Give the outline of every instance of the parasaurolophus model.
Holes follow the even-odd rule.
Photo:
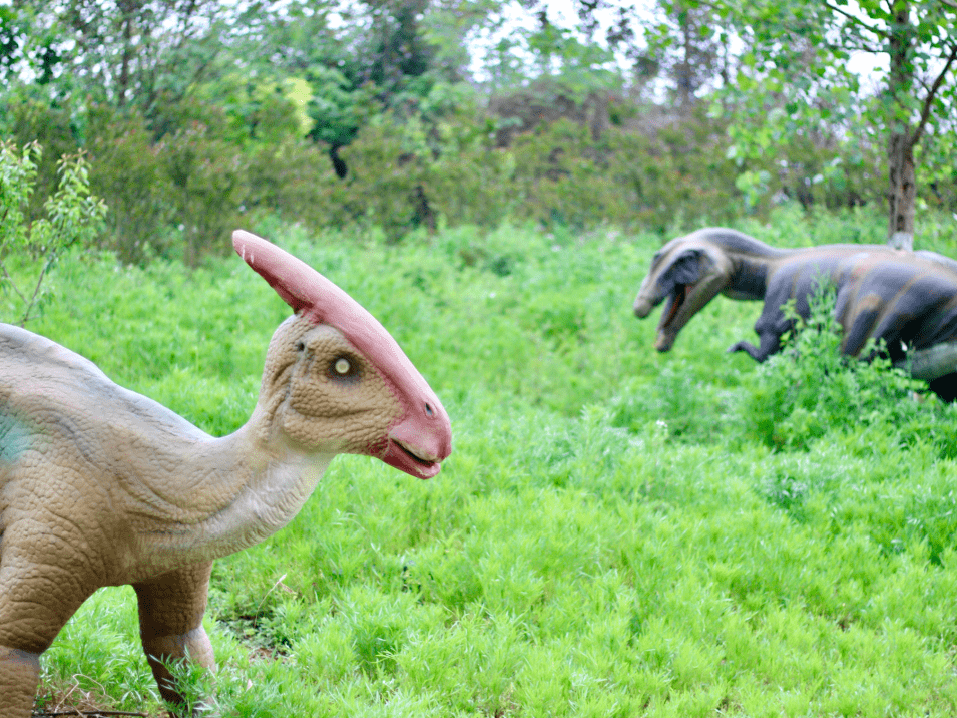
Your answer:
[[[346,293],[303,262],[254,234],[235,231],[232,246],[296,312],[277,328],[268,349],[259,399],[249,422],[229,436],[213,438],[163,406],[113,383],[93,363],[49,340],[16,327],[0,325],[0,704],[4,718],[28,718],[38,685],[39,658],[80,605],[99,587],[131,584],[137,596],[142,645],[163,698],[175,704],[183,700],[163,662],[183,658],[212,669],[214,656],[202,624],[212,560],[256,545],[290,521],[302,507],[336,453],[368,454],[421,479],[433,477],[451,451],[451,425],[443,405],[388,332]]]
[[[827,245],[804,249],[777,249],[731,229],[709,228],[671,240],[656,253],[634,301],[633,310],[638,319],[646,317],[656,305],[667,299],[657,329],[655,348],[662,352],[669,351],[683,326],[718,293],[737,300],[764,300],[764,309],[754,328],[760,339],[759,346],[741,340],[730,347],[728,352],[745,351],[759,363],[781,350],[781,336],[792,327],[781,306],[793,298],[798,316],[809,317],[809,300],[821,279],[833,281],[837,291],[834,316],[843,329],[841,351],[848,356],[859,356],[869,338],[884,339],[892,359],[899,362],[904,356],[903,343],[911,350],[922,350],[957,338],[957,261],[931,252],[902,252],[883,245]],[[930,387],[944,398],[953,399],[957,392],[957,376],[952,373],[935,376]]]

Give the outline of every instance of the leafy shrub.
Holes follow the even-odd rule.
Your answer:
[[[76,152],[79,145],[77,134],[78,129],[68,107],[29,96],[25,91],[12,96],[4,108],[0,102],[0,116],[3,120],[2,127],[7,138],[22,147],[35,142],[44,151],[36,157],[35,189],[25,209],[25,218],[28,223],[43,216],[45,203],[58,185],[58,161],[62,156]]]
[[[299,138],[289,138],[277,144],[263,143],[246,151],[246,207],[258,216],[270,216],[311,228],[334,227],[353,224],[355,208],[350,205],[345,186],[334,174],[329,155],[318,144]]]
[[[611,425],[639,432],[653,421],[658,423],[670,437],[692,442],[720,442],[726,440],[730,429],[738,419],[737,395],[714,388],[711,378],[703,381],[692,366],[682,360],[664,366],[653,381],[631,381],[624,384],[623,389],[610,400]]]
[[[3,275],[0,285],[6,290],[12,289],[15,297],[11,297],[9,313],[18,315],[17,322],[23,327],[44,296],[44,279],[62,251],[74,243],[86,244],[96,234],[106,209],[102,201],[89,193],[88,163],[82,155],[64,156],[56,163],[60,181],[43,205],[45,216],[28,222],[28,207],[35,194],[39,162],[42,157],[41,148],[36,143],[28,144],[20,150],[13,143],[0,143],[0,269]],[[6,264],[16,265],[12,271]]]
[[[708,217],[712,223],[730,219],[738,203],[730,178],[730,164],[709,157],[706,144],[695,147],[686,136],[686,127],[652,137],[633,131],[610,128],[597,137],[590,134],[588,127],[565,120],[560,120],[533,133],[519,135],[511,149],[516,169],[513,184],[521,203],[515,210],[519,217],[533,219],[546,226],[565,226],[577,231],[610,222],[625,227],[640,227],[661,232],[681,223],[682,217],[691,206],[696,217]]]
[[[239,209],[243,201],[245,159],[239,149],[219,139],[204,122],[196,120],[166,137],[156,148],[157,159],[172,184],[171,200],[181,227],[183,242],[183,261],[190,266],[195,266],[203,254],[220,254],[226,249],[230,231],[238,225]]]
[[[868,362],[841,356],[840,327],[834,318],[835,292],[833,286],[822,284],[810,301],[811,311],[806,323],[797,316],[792,303],[786,310],[797,328],[784,338],[784,350],[759,367],[755,384],[747,403],[746,417],[752,433],[770,447],[806,450],[818,439],[836,433],[859,433],[865,431],[885,436],[887,442],[905,446],[919,442],[933,441],[942,457],[957,456],[957,440],[947,417],[953,414],[952,407],[942,405],[933,395],[925,396],[926,384],[910,377],[902,370],[892,367],[889,359],[872,342],[862,354],[874,357]]]
[[[609,224],[666,231],[690,217],[707,216],[710,222],[730,221],[739,204],[731,177],[733,166],[710,151],[708,143],[695,145],[707,128],[682,126],[654,137],[613,126],[596,135],[586,124],[561,119],[517,136],[508,147],[493,146],[495,122],[483,118],[477,107],[472,114],[456,113],[436,119],[420,112],[407,119],[387,114],[364,127],[356,140],[341,152],[351,172],[338,193],[348,221],[381,228],[392,242],[422,226],[432,232],[439,226],[473,225],[490,229],[509,219],[530,221],[555,231],[576,232]]]
[[[424,187],[431,158],[416,152],[403,127],[388,120],[366,127],[358,140],[342,153],[349,166],[350,175],[346,188],[347,204],[353,208],[353,219],[361,225],[382,228],[389,242],[395,242],[420,225],[429,225],[429,202],[424,193]],[[435,229],[433,220],[430,228]]]

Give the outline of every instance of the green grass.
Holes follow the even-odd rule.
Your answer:
[[[657,316],[638,323],[629,308],[660,237],[599,233],[584,237],[550,236],[519,226],[484,235],[463,228],[396,249],[346,236],[306,237],[293,228],[259,227],[348,290],[388,327],[443,400],[453,419],[455,450],[436,479],[423,483],[366,457],[338,457],[298,518],[263,545],[215,563],[206,624],[221,667],[215,678],[190,675],[197,688],[214,695],[212,713],[224,716],[951,716],[957,714],[954,644],[957,639],[957,469],[953,455],[957,413],[931,399],[919,403],[871,374],[838,380],[887,394],[861,416],[857,404],[788,393],[797,369],[783,361],[758,368],[748,357],[723,353],[732,342],[750,336],[760,305],[718,299],[695,317],[666,356],[651,349]],[[236,257],[188,273],[160,262],[140,271],[74,255],[54,275],[56,297],[34,329],[90,357],[118,382],[161,401],[214,434],[238,427],[253,409],[267,340],[289,309]],[[83,607],[43,658],[43,694],[61,696],[71,689],[113,709],[161,712],[149,672],[138,648],[133,592],[123,588],[101,591]],[[867,239],[875,223],[860,215],[801,224],[785,212],[767,227],[744,224],[742,229],[777,245]],[[936,249],[956,254],[957,239],[941,224]]]

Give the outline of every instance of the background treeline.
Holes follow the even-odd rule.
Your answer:
[[[402,0],[309,3],[117,0],[110,2],[20,0],[0,9],[0,72],[6,81],[0,106],[0,130],[20,145],[37,139],[45,149],[28,216],[37,218],[56,183],[56,162],[62,154],[82,150],[89,156],[91,190],[108,204],[107,228],[97,241],[127,262],[141,262],[157,254],[195,263],[206,253],[223,251],[230,229],[268,215],[313,229],[354,228],[397,242],[410,232],[464,225],[492,228],[505,221],[531,221],[551,230],[579,231],[604,224],[663,233],[703,222],[717,224],[791,200],[808,209],[883,205],[887,195],[887,86],[864,87],[857,75],[840,74],[847,84],[836,89],[832,74],[847,72],[815,49],[815,34],[828,30],[822,19],[808,16],[809,2],[790,1],[767,17],[734,15],[720,4],[662,0],[642,10],[616,2],[572,2],[570,18],[545,2]],[[946,30],[953,16],[945,5],[924,45],[943,44],[936,71],[945,90],[930,98],[930,124],[918,147],[917,207],[957,211],[957,175],[951,125],[952,89]],[[911,112],[920,113],[921,74],[915,64]],[[802,33],[783,56],[780,39],[795,28]],[[897,3],[909,7],[915,28],[926,3]],[[776,36],[777,49],[755,57]]]

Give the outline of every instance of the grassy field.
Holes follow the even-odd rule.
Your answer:
[[[692,320],[669,355],[651,349],[658,311],[643,323],[631,316],[631,302],[660,236],[581,235],[506,227],[488,236],[460,229],[398,248],[345,236],[306,237],[296,229],[267,225],[249,227],[282,244],[345,288],[383,322],[438,393],[453,419],[455,450],[436,480],[420,482],[368,457],[339,457],[294,523],[263,544],[215,564],[207,623],[220,666],[214,682],[194,674],[197,688],[213,694],[212,714],[224,716],[676,716],[957,716],[954,644],[957,639],[957,411],[930,398],[918,400],[898,376],[818,361],[803,366],[786,359],[758,367],[745,355],[723,353],[737,339],[751,337],[760,305],[717,299]],[[254,406],[267,341],[289,309],[235,256],[190,273],[158,262],[142,270],[75,254],[57,268],[54,300],[31,328],[89,357],[117,382],[161,401],[213,434],[241,426]],[[132,590],[103,589],[83,607],[43,658],[42,707],[92,704],[159,715],[161,710],[138,640]],[[783,212],[768,225],[742,224],[741,229],[778,246],[882,240],[883,225],[862,215],[807,222]],[[953,223],[929,228],[922,246],[957,255]]]

